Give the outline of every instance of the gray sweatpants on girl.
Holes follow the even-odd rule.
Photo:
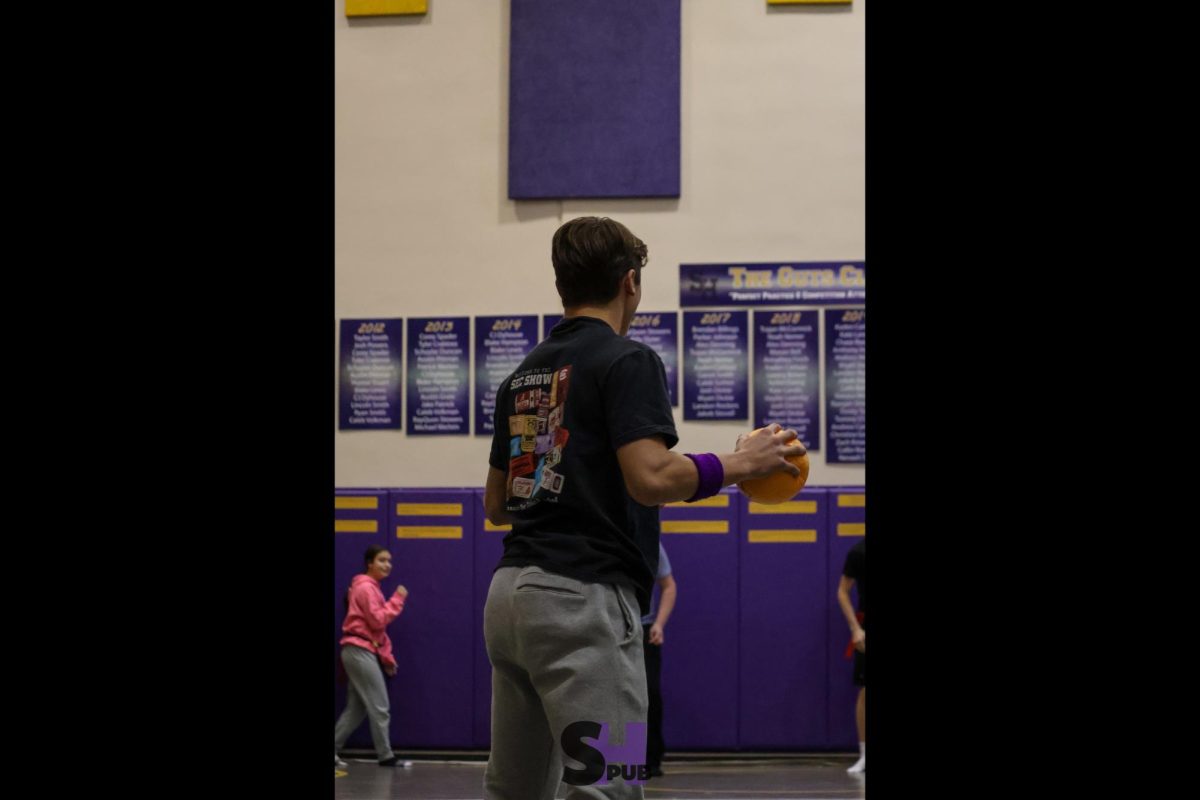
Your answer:
[[[370,718],[370,730],[378,759],[382,760],[393,757],[389,732],[389,701],[385,680],[376,655],[371,651],[352,645],[342,645],[341,656],[349,682],[347,689],[347,706],[335,725],[335,754],[342,749],[350,735],[362,722],[365,716]]]
[[[581,770],[587,765],[563,753],[560,737],[568,726],[581,721],[608,724],[611,744],[624,743],[626,722],[646,723],[648,706],[640,615],[634,591],[630,587],[584,582],[533,567],[504,567],[494,573],[484,612],[484,632],[492,673],[491,752],[483,783],[485,800],[553,800],[563,774],[564,758],[572,769]],[[643,800],[643,786],[626,784],[619,775],[606,785],[568,786],[567,799],[596,798]],[[645,752],[626,761],[645,764]]]

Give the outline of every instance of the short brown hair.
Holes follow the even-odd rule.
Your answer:
[[[552,261],[556,277],[556,286],[565,308],[587,305],[605,305],[617,295],[621,278],[631,269],[636,270],[635,279],[640,285],[640,272],[647,262],[648,250],[646,245],[619,222],[608,218],[580,217],[565,223],[555,232],[552,242]]]

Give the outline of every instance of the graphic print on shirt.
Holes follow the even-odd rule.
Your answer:
[[[569,436],[567,429],[563,427],[565,404],[569,390],[571,365],[558,368],[540,368],[517,373],[509,384],[514,407],[509,417],[510,455],[507,490],[507,508],[512,511],[530,508],[543,500],[556,502],[567,477],[555,468],[560,465]]]

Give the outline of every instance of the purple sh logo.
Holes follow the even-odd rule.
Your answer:
[[[649,777],[648,767],[645,762],[647,739],[647,724],[643,722],[626,722],[625,727],[624,745],[611,744],[609,723],[602,724],[591,721],[578,721],[567,726],[561,736],[561,746],[566,756],[583,764],[583,770],[564,766],[562,781],[575,786],[594,784],[606,785],[612,780],[619,777],[627,784],[643,784]]]

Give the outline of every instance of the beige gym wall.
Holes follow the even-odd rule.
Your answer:
[[[342,0],[335,0],[335,317],[360,318],[561,312],[549,257],[551,235],[561,222],[586,213],[614,217],[648,242],[642,311],[678,310],[679,263],[865,260],[865,0],[846,6],[769,8],[764,0],[682,0],[682,186],[679,200],[510,201],[506,195],[509,0],[430,0],[426,16],[347,20]],[[482,486],[490,440],[474,436],[409,436],[406,431],[339,431],[334,417],[336,487]],[[681,451],[728,451],[750,422],[686,423],[676,408]],[[862,465],[825,465],[823,450],[811,456],[810,485],[861,485],[865,479]]]

